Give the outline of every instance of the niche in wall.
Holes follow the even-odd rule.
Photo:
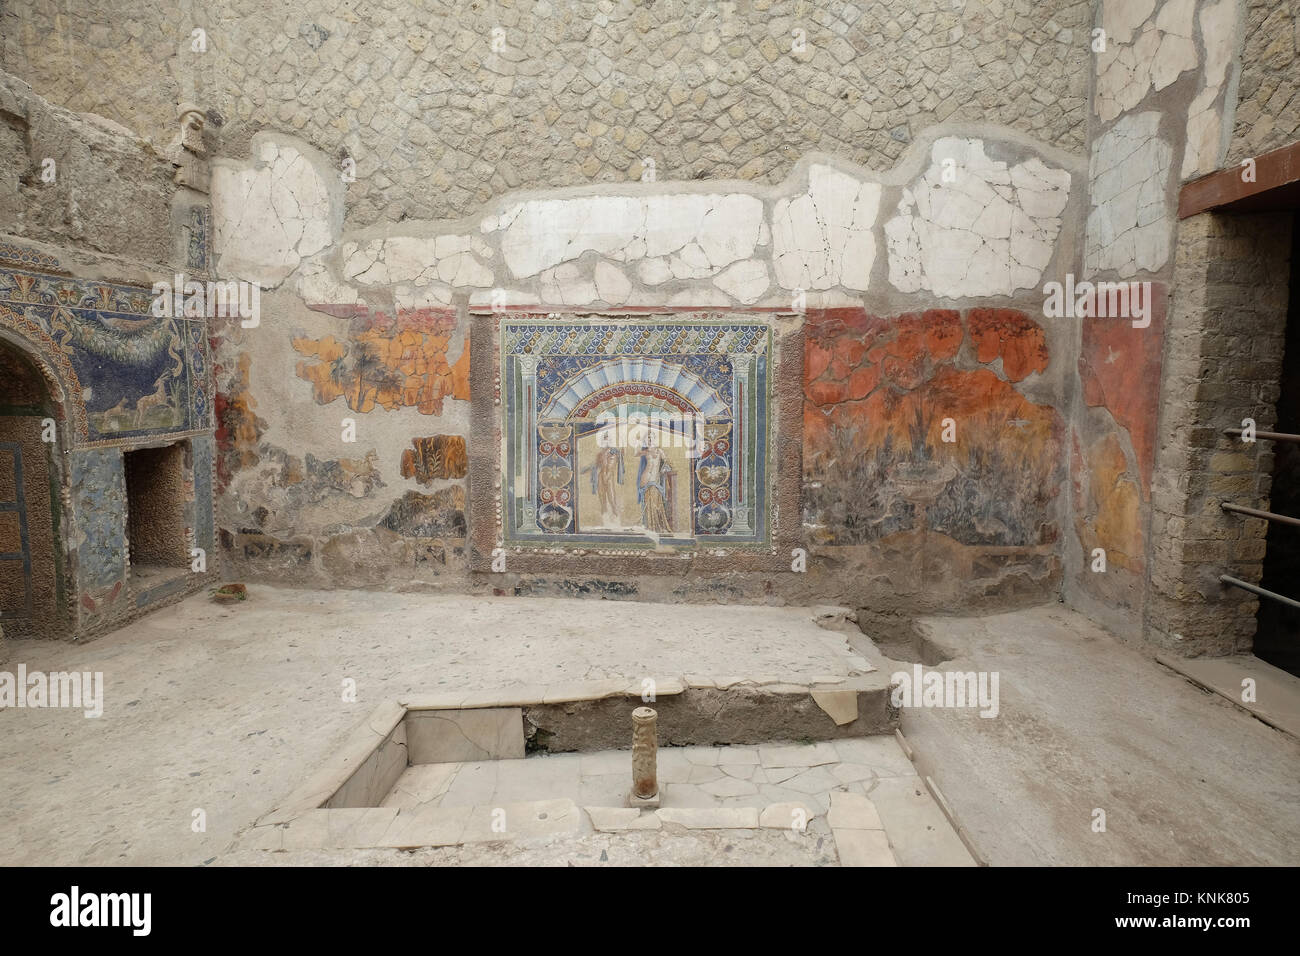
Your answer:
[[[125,452],[123,456],[127,497],[127,531],[130,572],[133,584],[138,588],[158,578],[186,571],[191,563],[185,517],[186,494],[185,485],[185,460],[188,442],[179,442],[159,447],[143,448]]]

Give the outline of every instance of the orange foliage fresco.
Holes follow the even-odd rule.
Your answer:
[[[859,308],[810,313],[805,328],[804,476],[813,484],[806,502],[809,520],[829,528],[829,534],[839,543],[857,543],[915,527],[917,519],[891,478],[899,465],[931,467],[936,474],[951,476],[928,512],[933,526],[966,543],[1028,545],[1053,540],[1057,532],[1048,510],[1060,482],[1063,421],[1055,408],[1030,401],[1012,384],[1047,368],[1049,357],[1043,328],[1022,312],[1006,309],[934,310],[886,318],[868,315]],[[986,367],[958,367],[965,342],[967,356]]]
[[[297,362],[296,375],[312,383],[316,402],[326,404],[342,397],[351,410],[366,413],[380,407],[390,410],[412,406],[424,414],[440,415],[445,397],[469,400],[469,351],[467,342],[454,362],[448,362],[455,322],[454,313],[425,309],[421,310],[400,310],[395,318],[362,310],[354,320],[354,329],[345,342],[328,335],[319,339],[301,337],[293,339],[293,348],[308,360]]]

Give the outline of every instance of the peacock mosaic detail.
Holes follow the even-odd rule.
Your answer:
[[[0,322],[35,342],[60,371],[72,394],[68,395],[81,444],[110,443],[156,433],[185,433],[206,428],[211,420],[204,321],[200,319],[152,315],[153,290],[144,287],[58,275],[32,268],[58,269],[57,260],[36,261],[27,249],[2,243],[0,247]]]
[[[765,544],[769,539],[769,447],[772,340],[770,325],[760,320],[716,319],[613,321],[607,318],[588,320],[517,319],[503,322],[500,330],[502,435],[503,532],[507,543],[562,548],[640,547],[681,548]]]

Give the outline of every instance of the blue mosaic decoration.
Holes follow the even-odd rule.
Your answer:
[[[153,316],[153,289],[118,283],[83,279],[0,265],[0,321],[34,342],[57,369],[70,390],[68,397],[80,444],[118,443],[155,434],[183,434],[209,428],[211,419],[204,318]],[[16,261],[19,247],[0,251],[5,262]]]
[[[208,249],[210,214],[209,207],[205,205],[195,205],[188,210],[188,220],[185,226],[187,236],[186,251],[188,269],[206,274],[208,267]]]
[[[30,268],[47,271],[63,271],[59,260],[53,256],[28,247],[6,242],[0,242],[0,262],[22,268]]]
[[[197,436],[192,439],[194,494],[191,503],[193,510],[191,525],[194,530],[194,547],[203,548],[210,556],[216,549],[214,526],[213,499],[213,470],[214,442],[212,436]]]
[[[72,498],[76,505],[76,519],[78,528],[77,563],[78,590],[82,593],[97,595],[121,581],[126,574],[125,527],[126,489],[121,450],[114,448],[96,448],[79,451],[70,457]]]
[[[771,328],[762,320],[714,319],[667,320],[659,317],[642,321],[520,319],[503,321],[500,332],[502,429],[506,447],[503,462],[503,533],[507,543],[566,548],[692,548],[737,545],[762,545],[768,542]]]

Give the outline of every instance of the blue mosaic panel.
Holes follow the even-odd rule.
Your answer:
[[[98,596],[124,579],[126,570],[125,533],[126,492],[121,450],[114,448],[81,449],[70,456],[71,474],[70,493],[76,525],[78,590],[86,595]]]
[[[501,329],[502,430],[506,440],[502,479],[504,535],[509,542],[547,547],[691,548],[766,543],[768,538],[771,329],[761,320],[716,319],[664,320],[640,321],[518,319],[503,322]]]
[[[211,416],[204,321],[202,317],[161,317],[151,314],[152,290],[137,286],[61,276],[0,265],[0,320],[37,342],[57,365],[72,392],[68,400],[75,406],[73,420],[84,427],[80,442],[92,443],[198,430],[209,427]],[[19,262],[20,247],[0,247],[0,260]]]
[[[215,551],[212,478],[213,480],[213,439],[208,436],[197,436],[192,439],[194,494],[191,504],[193,509],[192,526],[194,530],[195,546],[207,552],[209,561],[213,560]]]
[[[204,205],[192,206],[188,211],[188,218],[185,225],[186,237],[187,267],[193,271],[206,273],[208,266],[208,247],[210,218],[210,209]]]

